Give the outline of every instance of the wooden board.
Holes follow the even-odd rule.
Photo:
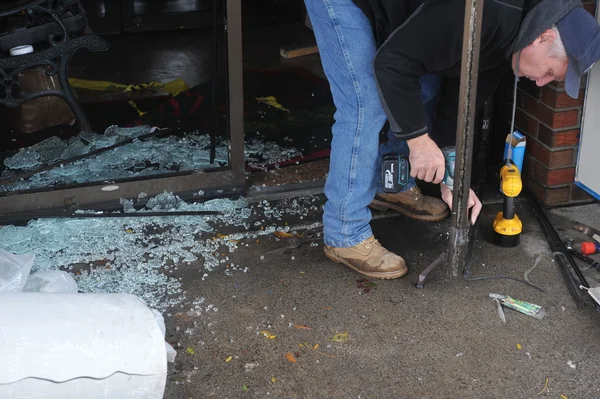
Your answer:
[[[287,59],[309,55],[318,53],[318,48],[314,34],[311,30],[304,26],[300,25],[295,35],[290,41],[290,43],[280,47],[280,56]]]

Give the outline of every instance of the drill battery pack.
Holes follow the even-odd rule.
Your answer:
[[[387,154],[383,156],[382,169],[382,183],[383,191],[387,193],[395,193],[399,192],[406,187],[409,182],[410,174],[410,166],[408,157],[396,154]]]

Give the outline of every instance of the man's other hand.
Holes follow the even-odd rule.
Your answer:
[[[410,151],[409,157],[410,167],[410,174],[413,178],[417,178],[426,182],[431,182],[437,184],[441,183],[444,177],[445,171],[445,161],[443,153],[434,141],[426,134],[406,141]]]
[[[482,204],[472,189],[470,189],[469,197],[468,202],[468,210],[472,210],[471,211],[470,221],[473,226],[477,220],[482,208]],[[451,211],[452,210],[453,194],[446,184],[442,183],[441,182],[440,186],[442,198],[448,205]]]

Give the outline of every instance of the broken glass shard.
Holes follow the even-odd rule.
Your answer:
[[[154,197],[149,200],[146,205],[146,208],[152,211],[162,211],[177,210],[182,202],[180,198],[170,193],[165,192]]]
[[[53,136],[34,145],[32,149],[38,153],[41,161],[45,163],[49,162],[53,162],[59,159],[64,150],[67,148],[67,144],[62,140],[59,137]]]
[[[91,151],[91,146],[87,145],[80,140],[76,139],[71,141],[65,149],[60,156],[60,159],[64,160],[77,157],[86,154]]]
[[[36,255],[32,271],[61,270],[72,272],[81,292],[129,293],[139,296],[150,306],[161,311],[182,304],[186,299],[179,279],[167,276],[180,266],[197,262],[204,276],[211,271],[229,261],[224,252],[233,252],[238,246],[240,240],[273,233],[277,229],[275,225],[266,226],[265,230],[233,233],[226,238],[218,238],[214,236],[215,227],[235,226],[250,227],[248,218],[253,212],[246,199],[217,199],[199,203],[187,203],[171,193],[166,192],[149,199],[148,205],[170,210],[212,210],[221,212],[217,215],[191,216],[102,218],[80,219],[47,219],[33,220],[25,226],[5,226],[0,228],[0,248],[16,254],[32,253]],[[281,214],[303,215],[312,210],[317,210],[314,197],[308,197],[291,200],[284,200],[275,205],[264,202],[262,206]],[[124,199],[122,203],[127,210],[133,202]],[[196,299],[192,305],[200,305],[204,299]],[[241,264],[237,269],[247,271]],[[96,211],[80,211],[92,214]]]
[[[29,148],[20,151],[15,155],[4,160],[4,165],[11,169],[32,170],[36,168],[40,163],[40,156],[33,148]]]
[[[132,143],[59,167],[37,174],[25,180],[9,185],[0,186],[0,191],[16,191],[98,181],[134,178],[192,170],[199,170],[227,164],[229,151],[229,141],[217,141],[216,156],[216,164],[210,164],[210,135],[193,133],[182,137],[149,138],[142,141],[135,139]],[[264,169],[300,155],[296,148],[285,148],[271,142],[265,142],[255,139],[245,145],[245,159],[253,168]],[[4,160],[11,169],[35,168],[39,166],[41,160],[36,153],[27,154],[25,149],[21,154],[21,161],[15,157]],[[79,139],[71,140],[60,159],[75,157],[89,152],[93,144],[86,145]],[[101,135],[93,136],[86,135],[90,140]],[[121,136],[115,135],[112,138]]]
[[[128,128],[120,127],[115,125],[108,127],[105,131],[105,136],[120,136],[129,139],[134,138],[151,133],[154,129],[152,127],[145,125]]]

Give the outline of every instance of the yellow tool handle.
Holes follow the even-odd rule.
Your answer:
[[[520,193],[522,189],[522,182],[520,174],[516,165],[506,165],[502,167],[500,172],[501,186],[501,190],[504,195],[508,197],[517,197]]]

